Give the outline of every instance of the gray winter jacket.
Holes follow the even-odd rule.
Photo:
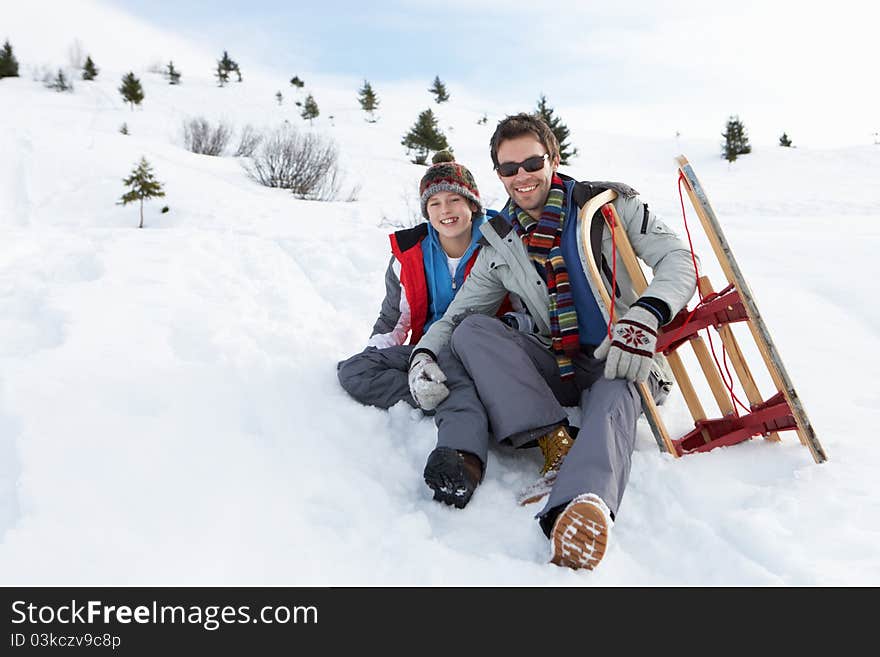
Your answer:
[[[613,203],[636,253],[653,271],[653,278],[643,295],[663,300],[669,307],[671,320],[687,303],[695,291],[696,283],[690,249],[687,244],[650,211],[633,189],[618,183],[597,183],[577,182],[563,176],[566,184],[567,221],[577,220],[578,249],[584,269],[588,271],[583,251],[582,232],[589,231],[593,251],[605,265],[600,267],[607,292],[612,293],[610,262],[612,258],[612,235],[598,211],[587,226],[576,215],[589,199],[607,189],[614,189],[619,195]],[[449,341],[454,327],[467,315],[477,313],[493,315],[507,292],[517,295],[535,321],[539,340],[550,347],[549,298],[546,284],[531,262],[522,241],[504,217],[499,215],[482,226],[483,246],[470,274],[443,317],[434,323],[413,351],[426,350],[436,355]],[[618,296],[615,300],[615,317],[621,317],[638,298],[632,290],[632,283],[618,252],[616,269]],[[668,365],[661,354],[655,357],[655,372],[663,383],[671,381]],[[594,289],[594,296],[607,322],[609,317],[598,292]]]

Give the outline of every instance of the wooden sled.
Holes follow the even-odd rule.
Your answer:
[[[677,160],[682,181],[728,283],[722,291],[716,292],[706,276],[700,277],[698,283],[702,300],[693,312],[685,308],[659,332],[656,352],[665,354],[694,422],[694,429],[678,439],[671,439],[646,384],[637,384],[644,412],[660,449],[676,457],[739,443],[759,435],[773,441],[780,441],[779,432],[793,430],[819,464],[827,459],[755,303],[753,297],[700,183],[685,156],[680,156]],[[598,211],[609,228],[613,226],[617,250],[628,272],[636,293],[641,294],[649,284],[612,203],[618,194],[609,189],[591,199],[580,212],[582,248],[589,275],[610,313],[612,308],[611,299],[603,283],[590,243],[590,224]],[[749,404],[749,412],[738,414],[715,360],[698,332],[710,327],[717,330]],[[777,392],[767,400],[763,399],[730,325],[736,322],[747,323]],[[683,344],[690,344],[722,417],[709,418],[677,351]]]

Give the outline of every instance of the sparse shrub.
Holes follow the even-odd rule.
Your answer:
[[[222,155],[232,135],[232,130],[229,125],[222,121],[213,127],[204,117],[195,117],[184,122],[184,145],[191,152],[212,156],[218,156]]]
[[[59,68],[55,77],[46,82],[47,87],[58,92],[70,91],[74,90],[72,84],[65,75],[62,69]]]
[[[241,132],[238,146],[235,152],[235,157],[252,157],[263,138],[261,134],[256,131],[251,125],[246,125]]]
[[[288,125],[282,125],[264,137],[251,162],[244,165],[248,173],[254,180],[265,186],[290,190],[296,197],[324,201],[335,200],[340,193],[341,176],[338,164],[338,149],[333,140],[312,132],[302,133]]]
[[[119,132],[124,135],[129,135],[129,130],[127,125],[128,124],[124,122],[121,127],[120,126]]]

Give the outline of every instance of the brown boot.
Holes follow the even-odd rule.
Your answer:
[[[559,425],[539,438],[537,442],[544,456],[544,464],[540,472],[540,477],[534,482],[521,491],[518,497],[518,505],[524,506],[538,501],[547,495],[555,482],[559,467],[573,444],[574,440],[569,434],[566,425]]]
[[[584,494],[573,499],[559,515],[554,523],[550,538],[551,544],[551,563],[564,567],[591,570],[597,566],[605,554],[612,524],[609,509],[602,499],[593,494]]]
[[[537,441],[545,460],[542,468],[540,472],[542,476],[551,471],[558,471],[561,464],[571,447],[574,441],[570,436],[565,425],[560,425],[542,436]]]

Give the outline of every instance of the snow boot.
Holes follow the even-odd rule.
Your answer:
[[[466,506],[482,478],[483,466],[480,460],[476,455],[446,447],[438,447],[429,455],[424,472],[425,483],[434,491],[433,499],[461,509]]]
[[[550,535],[551,547],[550,562],[563,567],[592,570],[597,566],[606,552],[610,529],[613,523],[609,509],[602,499],[594,494],[582,494],[572,500],[556,518]]]
[[[574,439],[569,433],[568,426],[560,425],[538,439],[538,444],[544,456],[544,464],[540,472],[540,477],[534,482],[522,490],[518,497],[518,505],[524,506],[538,501],[548,494],[552,488],[562,462],[573,444]]]

